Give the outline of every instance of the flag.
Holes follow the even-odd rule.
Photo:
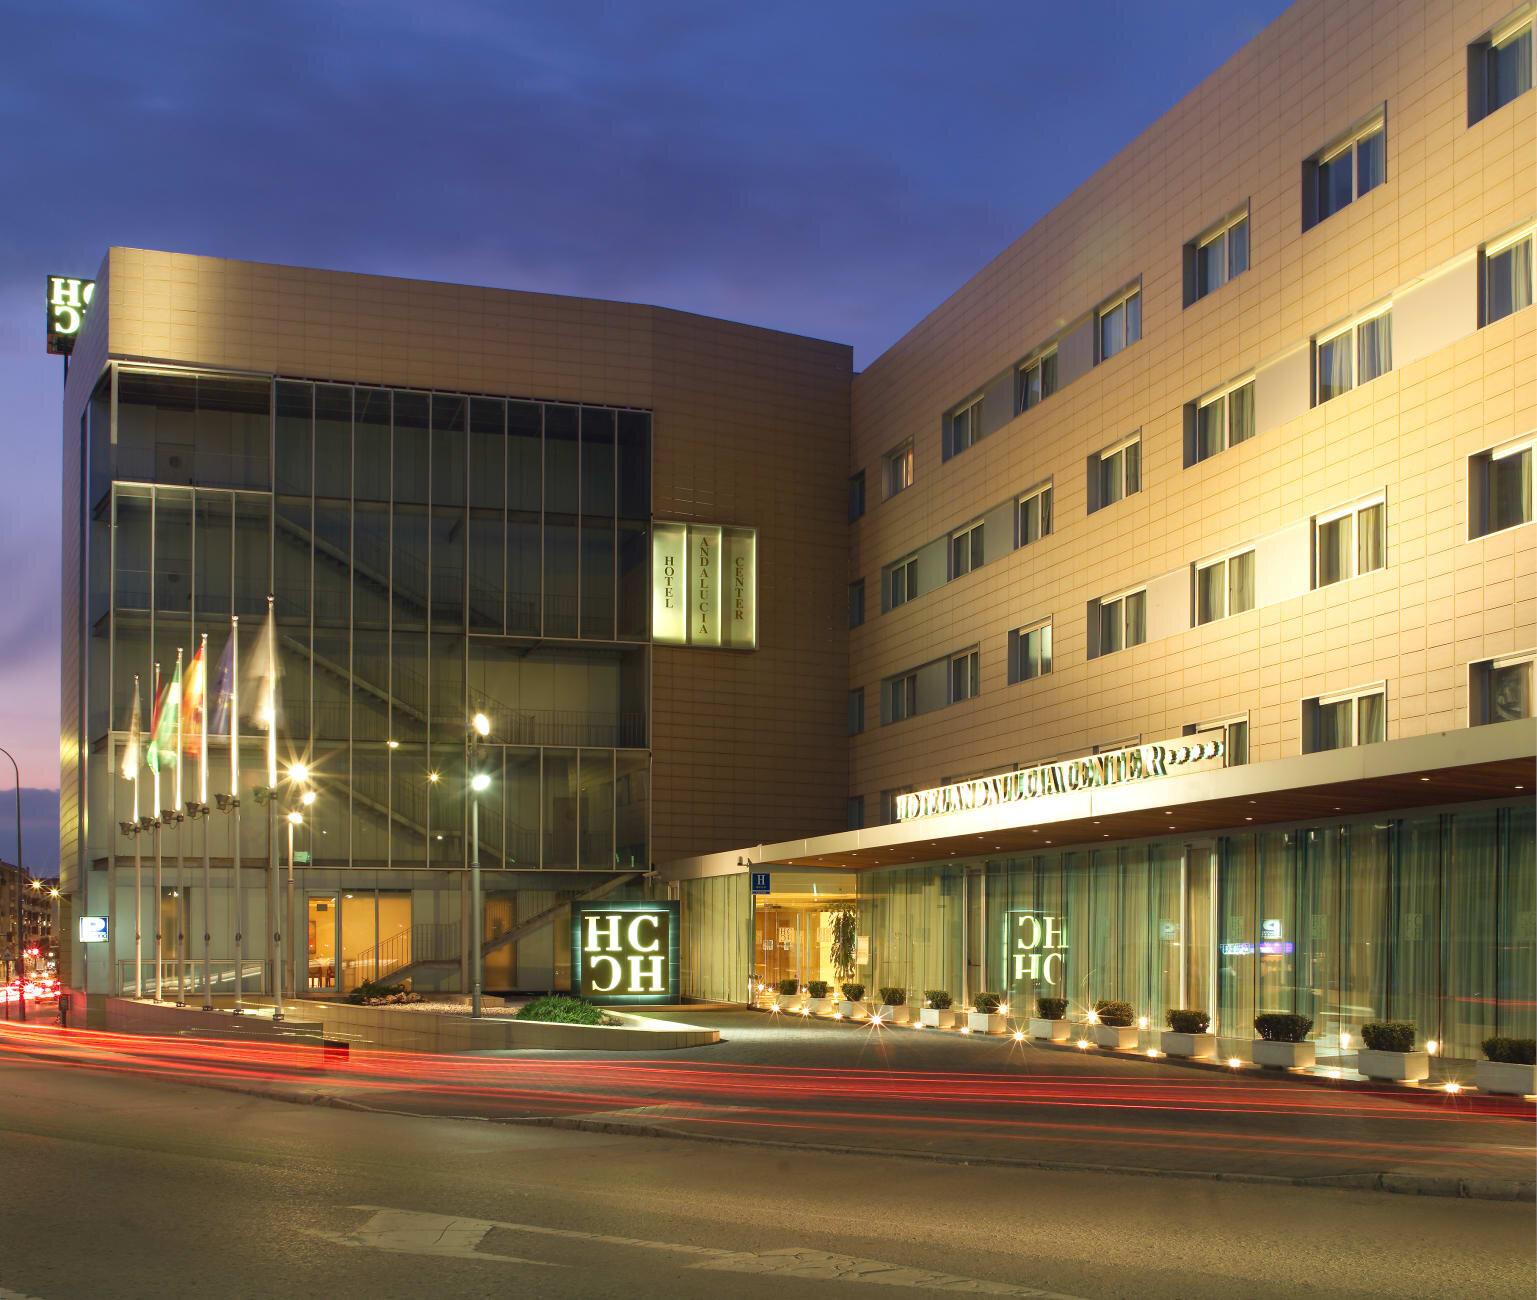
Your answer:
[[[276,649],[274,617],[270,601],[268,614],[255,644],[247,656],[239,685],[243,715],[263,730],[272,731],[275,725],[279,671]]]
[[[178,758],[176,742],[176,734],[180,708],[180,675],[177,671],[161,688],[151,723],[151,738],[146,751],[146,762],[153,772],[159,773],[163,768],[176,766]]]
[[[203,713],[206,706],[206,671],[205,658],[206,636],[186,668],[182,686],[182,750],[196,759],[201,754]]]
[[[228,639],[215,674],[212,688],[207,730],[210,735],[226,735],[230,734],[231,706],[235,688],[235,669],[234,664],[235,640],[233,634]]]
[[[134,694],[128,731],[128,741],[123,753],[121,775],[125,780],[136,781],[143,763],[142,748],[142,723],[139,692],[139,680],[136,674],[134,680]]]

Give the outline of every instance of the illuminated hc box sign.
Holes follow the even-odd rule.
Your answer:
[[[652,635],[655,643],[752,650],[756,645],[756,530],[729,526],[656,522],[653,529],[653,602]]]
[[[94,294],[95,282],[72,277],[48,276],[46,282],[47,352],[51,354],[69,355],[73,351],[75,340],[83,324],[86,310]]]
[[[1005,912],[1005,967],[1010,973],[1012,983],[1019,983],[1028,980],[1050,987],[1061,986],[1068,945],[1066,930],[1059,915],[1040,912],[1009,910]]]
[[[675,1003],[679,996],[679,934],[680,904],[675,901],[652,902],[580,903],[572,904],[572,985],[577,997],[611,1004]]]
[[[82,943],[99,943],[108,941],[108,918],[104,916],[83,915],[78,918],[78,940]]]

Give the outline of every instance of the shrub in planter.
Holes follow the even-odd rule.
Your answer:
[[[1067,999],[1056,997],[1037,997],[1036,1002],[1037,1017],[1043,1020],[1060,1020],[1064,1018],[1067,1010]]]
[[[920,1012],[920,1021],[924,1026],[948,1028],[954,1025],[956,1015],[952,1009],[953,999],[948,990],[938,989],[925,990],[925,1004]]]
[[[1498,1036],[1487,1039],[1482,1044],[1483,1052],[1488,1059],[1477,1062],[1475,1068],[1477,1086],[1484,1092],[1523,1096],[1537,1093],[1537,1040]]]
[[[1365,1022],[1362,1026],[1362,1036],[1366,1046],[1357,1053],[1357,1070],[1369,1078],[1396,1081],[1415,1081],[1429,1078],[1429,1058],[1427,1052],[1414,1050],[1417,1026],[1412,1022],[1402,1021]]]
[[[832,1009],[831,986],[829,982],[820,980],[807,981],[807,988],[808,998],[807,1007],[812,1014],[831,1014]]]
[[[1160,1034],[1160,1046],[1165,1055],[1195,1059],[1213,1056],[1216,1050],[1216,1037],[1208,1032],[1211,1017],[1204,1010],[1188,1009],[1169,1009],[1166,1014],[1167,1029]]]
[[[865,994],[865,987],[862,983],[844,982],[840,987],[845,999],[852,1002],[862,1002]]]
[[[973,996],[972,1002],[973,1008],[968,1017],[968,1025],[972,1032],[994,1034],[1005,1032],[1007,1017],[1000,1011],[1003,1001],[1002,995],[995,992],[979,992]]]
[[[776,1004],[781,1010],[797,1008],[800,1004],[799,983],[794,977],[778,980],[777,986]]]
[[[881,1004],[877,1013],[881,1020],[887,1023],[907,1023],[909,1019],[909,1010],[907,1004],[907,991],[905,987],[895,986],[885,986],[879,990]]]
[[[515,1016],[517,1020],[584,1025],[602,1025],[609,1020],[600,1009],[577,998],[560,995],[552,995],[536,999],[519,1009]]]
[[[973,996],[973,1010],[979,1013],[990,1014],[998,1012],[1003,1000],[1001,994],[990,992],[981,992]]]
[[[1069,1027],[1066,1019],[1067,999],[1058,997],[1037,997],[1035,1004],[1037,1015],[1028,1021],[1027,1031],[1030,1038],[1054,1042],[1066,1042],[1069,1036]]]
[[[1130,1004],[1123,1001],[1102,1000],[1094,1003],[1093,1009],[1101,1024],[1113,1027],[1129,1027],[1135,1023],[1135,1010]]]
[[[1365,1022],[1361,1028],[1362,1037],[1367,1049],[1375,1051],[1400,1052],[1414,1052],[1417,1026],[1413,1022],[1401,1021]]]
[[[1255,1064],[1270,1068],[1305,1068],[1314,1065],[1316,1057],[1314,1045],[1306,1040],[1313,1027],[1312,1018],[1295,1013],[1271,1012],[1256,1016],[1253,1023],[1258,1037],[1252,1044],[1251,1055]]]
[[[807,992],[809,997],[816,999],[827,998],[830,994],[830,982],[819,980],[807,981]]]
[[[1135,1049],[1138,1045],[1138,1032],[1135,1027],[1135,1010],[1128,1002],[1112,1000],[1095,1001],[1093,1009],[1098,1021],[1091,1028],[1092,1038],[1099,1047],[1120,1050]]]
[[[846,982],[839,985],[844,999],[838,1003],[838,1011],[846,1018],[851,1019],[865,1016],[867,1012],[863,1002],[865,987],[862,983]]]

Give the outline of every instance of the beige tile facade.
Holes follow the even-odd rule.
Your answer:
[[[866,580],[868,621],[851,635],[851,685],[865,690],[867,730],[853,742],[850,787],[876,822],[882,790],[933,786],[946,779],[1247,713],[1253,762],[1298,754],[1304,698],[1385,680],[1389,739],[1467,727],[1468,663],[1537,645],[1533,526],[1469,540],[1468,457],[1537,427],[1537,322],[1529,309],[1461,337],[1202,463],[1184,468],[1185,404],[1310,342],[1323,330],[1463,259],[1537,214],[1537,95],[1528,93],[1469,127],[1466,89],[1467,45],[1511,13],[1506,1],[1346,4],[1307,0],[1279,19],[854,379],[852,468],[869,476],[870,509],[853,531],[850,577]],[[1387,492],[1387,568],[1096,659],[1087,658],[1087,602],[1269,535],[1380,490]],[[1140,276],[1143,338],[964,452],[942,461],[943,416],[1056,333]],[[1055,533],[882,615],[881,567],[1046,478],[1055,488]],[[1302,162],[1385,103],[1387,181],[1304,233],[1301,218]],[[981,696],[888,726],[880,725],[881,680],[973,643],[981,647]],[[1250,269],[1207,297],[1183,308],[1182,246],[1247,200],[1250,206]],[[1088,515],[1086,457],[1138,429],[1143,445],[1142,491]],[[1007,632],[1047,616],[1054,620],[1055,668],[1049,677],[1007,685]],[[882,454],[909,436],[917,445],[914,487],[882,502]]]

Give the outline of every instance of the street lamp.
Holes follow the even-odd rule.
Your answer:
[[[478,848],[479,796],[490,787],[491,777],[485,771],[474,771],[470,781],[471,797],[471,931],[472,994],[471,1017],[479,1018],[482,1010],[483,963],[482,939],[483,925],[480,868]],[[476,712],[472,717],[468,745],[469,768],[473,770],[477,764],[480,742],[489,736],[491,728],[490,720],[484,712]]]

